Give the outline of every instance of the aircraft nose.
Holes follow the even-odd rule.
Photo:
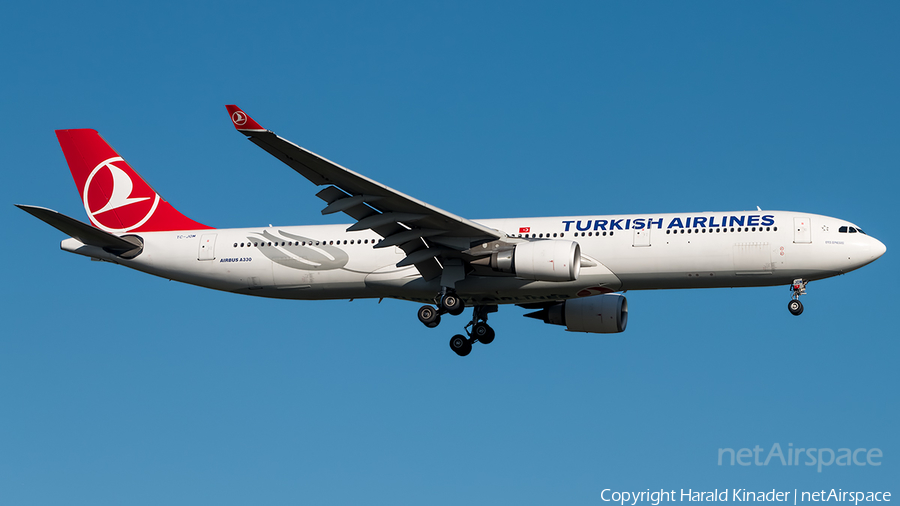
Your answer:
[[[886,251],[886,247],[883,243],[876,239],[872,238],[874,242],[871,247],[872,259],[874,260],[880,258]]]

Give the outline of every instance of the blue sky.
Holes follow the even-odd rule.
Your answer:
[[[0,252],[5,280],[0,348],[0,504],[599,504],[602,489],[897,490],[900,424],[895,239],[900,71],[900,7],[889,2],[469,3],[145,3],[49,3],[7,6],[0,22],[5,172],[0,211],[11,240]],[[14,202],[41,205],[86,219],[52,130],[94,127],[168,200],[189,217],[216,227],[338,223],[347,218],[321,215],[315,187],[234,132],[224,106],[235,102],[266,127],[332,160],[436,206],[468,218],[762,209],[797,210],[849,219],[888,245],[887,255],[859,272],[810,284],[801,318],[787,313],[787,287],[629,293],[630,324],[623,335],[581,335],[521,317],[525,310],[507,306],[490,318],[498,339],[461,360],[446,345],[464,317],[425,330],[415,317],[416,304],[394,301],[292,302],[241,297],[171,282],[59,251],[60,233],[13,207]],[[862,467],[717,466],[717,449],[773,445],[829,448],[881,448],[883,465]]]

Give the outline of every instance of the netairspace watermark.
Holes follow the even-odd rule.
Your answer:
[[[763,461],[760,454],[765,450],[758,445],[753,448],[741,448],[737,450],[731,448],[718,448],[718,465],[767,466],[771,463],[780,464],[784,466],[799,466],[802,460],[805,466],[817,466],[817,472],[821,473],[824,466],[880,466],[883,453],[879,448],[858,448],[854,449],[846,448],[840,448],[836,451],[830,448],[794,448],[792,443],[788,444],[787,452],[783,451],[780,443],[774,443]]]
[[[855,504],[870,502],[891,502],[891,493],[883,491],[845,491],[838,489],[811,491],[778,491],[774,489],[767,491],[752,491],[741,488],[706,491],[696,491],[692,489],[668,490],[661,489],[657,491],[616,491],[606,488],[601,493],[601,501],[618,503],[622,506],[626,505],[635,506],[639,503],[649,503],[654,506],[664,502],[732,502],[736,503],[749,502],[791,502],[795,505],[807,502],[842,502]]]

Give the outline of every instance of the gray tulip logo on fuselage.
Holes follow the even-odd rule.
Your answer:
[[[272,261],[289,268],[304,270],[333,270],[343,268],[349,261],[349,255],[340,248],[324,244],[325,241],[320,241],[280,231],[279,234],[284,237],[279,237],[267,231],[260,233],[261,237],[247,237],[253,243],[261,242],[267,245],[258,247],[259,251]],[[307,245],[282,246],[282,242],[301,243]],[[269,242],[273,246],[268,246]]]

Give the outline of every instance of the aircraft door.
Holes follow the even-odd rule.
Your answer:
[[[201,235],[198,253],[198,260],[202,261],[215,259],[215,253],[214,251],[216,238],[217,234],[204,234]]]
[[[809,217],[794,217],[794,243],[803,244],[811,243],[811,229]]]
[[[634,229],[633,236],[633,247],[647,247],[651,245],[650,240],[650,228],[637,229]]]

